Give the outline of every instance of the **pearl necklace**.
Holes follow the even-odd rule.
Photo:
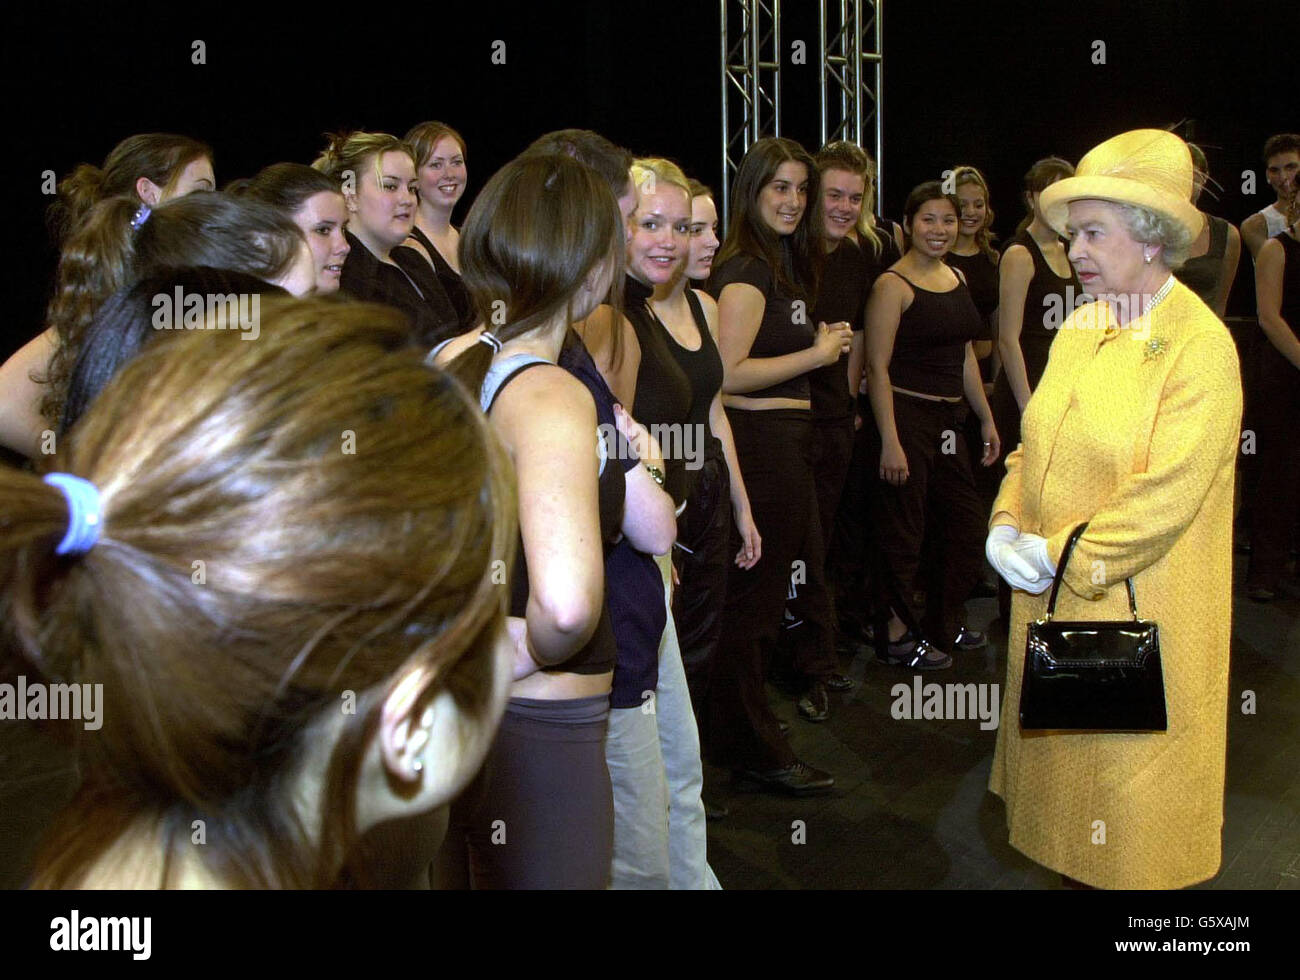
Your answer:
[[[1141,315],[1146,316],[1169,295],[1173,288],[1175,282],[1175,278],[1171,273],[1162,286],[1145,304]]]

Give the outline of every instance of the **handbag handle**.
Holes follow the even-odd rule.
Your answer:
[[[1070,535],[1064,547],[1060,561],[1054,577],[1047,610],[1043,622],[1050,622],[1054,614],[1058,594],[1063,578],[1065,569],[1074,549],[1076,543],[1088,525],[1084,522],[1076,527]],[[1135,622],[1139,620],[1136,603],[1135,590],[1131,578],[1126,578],[1125,582],[1127,587],[1130,609]]]

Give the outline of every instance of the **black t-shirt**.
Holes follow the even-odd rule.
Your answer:
[[[815,341],[816,327],[806,297],[790,295],[778,291],[772,271],[764,260],[748,255],[737,253],[713,270],[709,280],[708,291],[715,299],[719,299],[725,287],[733,283],[747,283],[762,292],[766,302],[763,315],[749,353],[754,358],[776,357],[807,349]],[[807,400],[811,397],[808,377],[805,373],[761,390],[736,393],[752,398],[775,397]],[[783,244],[783,252],[788,259],[788,246]]]
[[[848,321],[855,333],[863,330],[866,299],[874,280],[866,256],[854,242],[845,238],[828,257],[812,319],[814,324]],[[836,363],[818,368],[808,374],[814,417],[820,420],[841,420],[854,414],[854,401],[848,386],[847,363],[849,355],[845,352]]]

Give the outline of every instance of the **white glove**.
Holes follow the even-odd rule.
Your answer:
[[[1048,556],[1046,539],[1038,535],[1022,532],[1012,546],[1015,553],[1029,565],[1037,576],[1041,587],[1028,590],[1036,594],[1046,589],[1055,576],[1056,568]]]
[[[986,555],[990,563],[1002,578],[1014,589],[1018,589],[1036,594],[1042,592],[1050,583],[1050,578],[1044,583],[1039,581],[1039,576],[1034,567],[1018,554],[1014,546],[1017,540],[1021,537],[1017,529],[1010,525],[996,525],[990,530],[986,542]]]

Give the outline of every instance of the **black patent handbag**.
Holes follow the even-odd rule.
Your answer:
[[[1077,540],[1088,525],[1082,524],[1071,533],[1057,568],[1045,617],[1028,625],[1024,666],[1019,708],[1020,726],[1025,730],[1124,732],[1167,732],[1167,714],[1157,623],[1139,620],[1132,579],[1125,579],[1133,620],[1068,622],[1052,619],[1064,572]]]

